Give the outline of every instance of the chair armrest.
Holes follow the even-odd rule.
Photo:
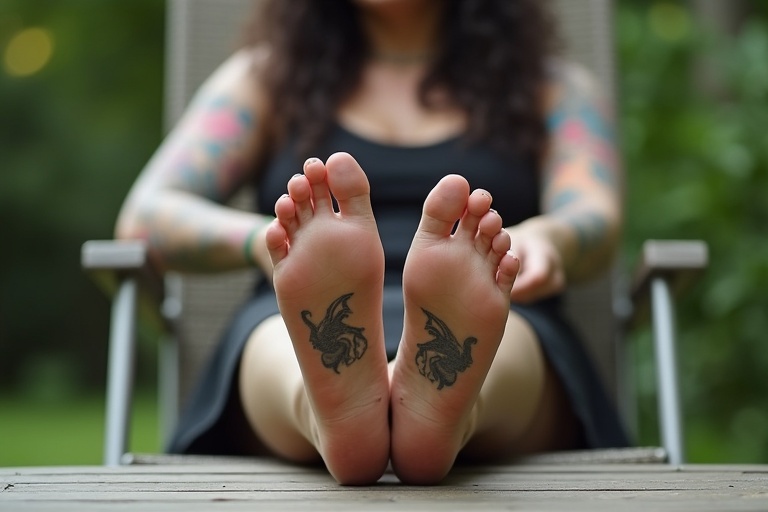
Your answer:
[[[630,297],[633,305],[631,314],[628,323],[634,325],[647,319],[649,315],[649,308],[650,284],[654,278],[661,277],[665,279],[673,291],[678,293],[690,286],[707,266],[709,257],[708,245],[703,240],[649,240],[644,243],[641,255],[641,259],[634,273],[634,277],[630,290]]]
[[[163,279],[152,267],[149,261],[146,243],[140,240],[110,241],[87,241],[81,249],[81,264],[100,288],[112,298],[112,311],[110,323],[104,454],[104,463],[111,466],[120,464],[129,444],[136,345],[136,332],[139,325],[149,329],[152,335],[173,332],[172,323],[181,308],[169,308],[173,301],[165,296]],[[175,417],[175,398],[172,413]]]
[[[632,326],[651,318],[658,394],[659,428],[663,445],[670,463],[678,465],[684,462],[683,422],[677,373],[674,294],[678,294],[694,280],[708,265],[708,245],[700,240],[649,240],[644,243],[640,262],[636,271],[630,292],[631,312],[625,320]]]
[[[177,315],[169,315],[169,306],[166,302],[163,277],[150,263],[146,242],[142,240],[92,240],[84,243],[81,250],[81,265],[86,272],[106,295],[110,297],[114,296],[123,277],[132,276],[137,279],[139,286],[139,306],[142,323],[159,332],[168,331],[171,327],[168,318]]]

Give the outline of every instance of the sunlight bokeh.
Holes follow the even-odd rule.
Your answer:
[[[34,27],[21,30],[11,37],[5,49],[3,57],[3,66],[6,73],[11,76],[24,77],[38,73],[50,62],[54,49],[54,41],[51,32],[45,28]]]

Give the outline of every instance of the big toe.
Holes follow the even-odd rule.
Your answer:
[[[419,227],[419,231],[440,236],[446,236],[450,235],[457,220],[461,218],[467,206],[469,194],[469,185],[464,177],[457,175],[447,175],[431,191],[425,201],[421,221]]]
[[[331,193],[338,203],[340,214],[345,215],[366,215],[371,214],[370,193],[370,185],[364,171],[357,162],[350,154],[341,152],[332,154],[326,162],[327,178]]]

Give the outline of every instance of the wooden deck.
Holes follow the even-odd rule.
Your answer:
[[[661,464],[524,464],[456,469],[442,485],[434,487],[410,487],[401,484],[388,472],[377,485],[357,488],[338,486],[324,470],[293,466],[270,460],[250,460],[240,462],[173,465],[136,465],[117,467],[62,467],[0,468],[0,511],[55,510],[85,512],[93,510],[142,511],[185,511],[326,510],[339,511],[398,510],[569,510],[612,511],[657,510],[661,511],[768,510],[768,466],[727,466],[693,465],[677,467]]]

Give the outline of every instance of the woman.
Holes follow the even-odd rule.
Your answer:
[[[556,297],[568,283],[589,278],[605,267],[616,247],[621,217],[618,167],[608,114],[588,75],[554,59],[551,23],[539,0],[276,0],[269,3],[247,44],[210,78],[133,187],[118,220],[117,237],[148,239],[153,261],[162,268],[214,272],[253,264],[266,275],[227,331],[172,442],[171,451],[206,453],[271,453],[296,462],[322,459],[333,476],[344,485],[376,482],[390,461],[400,480],[421,485],[441,481],[457,459],[488,461],[546,450],[623,445],[626,439],[581,347],[561,317]],[[258,185],[258,213],[234,211],[221,205],[244,184]]]

